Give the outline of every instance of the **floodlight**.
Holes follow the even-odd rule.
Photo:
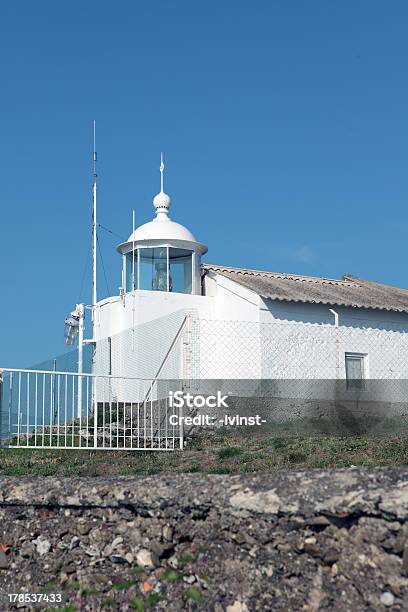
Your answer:
[[[79,332],[79,320],[80,318],[77,310],[71,312],[69,316],[65,320],[65,343],[68,345],[73,345]]]

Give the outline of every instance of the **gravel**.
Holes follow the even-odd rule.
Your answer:
[[[0,478],[0,591],[3,597],[0,609],[35,609],[35,604],[9,603],[7,593],[61,593],[63,601],[58,609],[75,610],[210,610],[216,612],[248,612],[261,610],[314,612],[320,610],[408,610],[408,468],[353,469],[234,476],[176,475],[148,477],[80,478]]]

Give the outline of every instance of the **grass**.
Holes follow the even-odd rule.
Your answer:
[[[288,432],[251,433],[246,435],[232,431],[210,435],[201,435],[189,440],[186,449],[164,452],[113,450],[109,451],[41,449],[24,449],[20,448],[0,449],[0,476],[65,476],[144,475],[175,472],[222,474],[234,474],[250,472],[268,472],[285,469],[299,469],[341,467],[353,465],[371,466],[408,465],[408,433],[371,436],[355,436],[311,435]]]

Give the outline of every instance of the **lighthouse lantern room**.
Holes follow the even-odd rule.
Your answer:
[[[151,221],[144,224],[133,231],[127,242],[120,244],[117,249],[123,255],[123,289],[125,293],[141,290],[169,292],[200,295],[201,291],[200,272],[201,256],[207,252],[207,247],[197,242],[192,233],[182,225],[173,221],[169,216],[169,211],[171,204],[171,198],[163,191],[163,181],[164,165],[162,156],[160,168],[161,186],[160,192],[152,199],[157,216]]]

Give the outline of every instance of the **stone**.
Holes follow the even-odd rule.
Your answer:
[[[129,552],[125,556],[125,560],[126,558],[127,563],[132,564],[134,562],[134,558],[133,554]]]
[[[127,563],[126,557],[118,554],[114,554],[109,557],[112,562],[112,563],[123,564]]]
[[[154,566],[153,557],[152,552],[146,549],[142,549],[137,553],[136,558],[136,560],[139,565],[143,567],[153,568]]]
[[[245,490],[238,492],[231,496],[229,502],[234,507],[240,509],[252,511],[259,513],[274,514],[278,514],[279,510],[283,507],[282,501],[273,489],[266,491],[259,491],[255,492],[250,489],[245,489]],[[298,509],[298,505],[294,504],[286,503],[284,507],[285,511],[290,512],[296,512]]]
[[[91,530],[92,526],[86,523],[79,523],[77,529],[79,534],[84,535],[88,535]]]
[[[29,558],[34,552],[34,547],[32,543],[28,542],[22,545],[20,549],[20,555],[24,558]]]
[[[164,525],[162,533],[163,539],[169,542],[171,542],[173,539],[174,531],[172,527],[168,525]]]
[[[332,564],[338,561],[340,554],[338,550],[332,547],[329,547],[324,554],[323,561],[328,564]]]
[[[195,582],[196,580],[196,579],[194,575],[190,575],[188,576],[184,576],[183,579],[186,583],[191,584]]]
[[[391,607],[394,603],[395,599],[393,594],[391,592],[387,591],[383,592],[380,598],[381,603],[386,607]]]
[[[111,546],[112,550],[116,548],[119,544],[123,543],[123,538],[120,536],[118,536],[112,541]]]
[[[291,549],[291,545],[286,543],[281,543],[283,544],[278,544],[277,549],[281,552],[289,552]],[[256,555],[252,555],[250,556],[254,556]],[[251,555],[251,550],[250,553]]]
[[[176,555],[172,555],[168,560],[168,562],[169,566],[175,569],[178,568],[178,560]]]
[[[308,526],[317,527],[321,527],[323,528],[332,524],[330,522],[324,515],[319,515],[308,520],[306,523]]]
[[[128,523],[125,521],[120,521],[116,527],[116,531],[119,533],[126,533],[129,527]]]
[[[39,536],[36,541],[36,547],[37,553],[41,556],[45,555],[46,554],[50,551],[51,547],[51,543],[43,536]]]
[[[320,557],[321,555],[321,551],[319,547],[315,544],[310,544],[306,543],[304,547],[304,552],[314,557]]]

